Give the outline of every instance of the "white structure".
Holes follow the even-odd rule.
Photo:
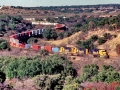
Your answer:
[[[53,23],[42,21],[32,21],[32,24],[37,25],[41,24],[42,25],[56,25],[58,23]]]
[[[35,21],[35,18],[23,18],[24,20]]]

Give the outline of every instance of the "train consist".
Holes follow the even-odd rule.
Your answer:
[[[108,57],[108,55],[106,51],[107,50],[101,49],[93,49],[89,50],[84,48],[70,47],[57,47],[47,46],[43,46],[31,44],[23,43],[22,41],[31,37],[39,36],[42,35],[45,30],[46,29],[38,29],[36,30],[28,31],[16,34],[9,36],[10,39],[9,40],[10,46],[17,47],[15,48],[30,49],[39,51],[40,50],[44,50],[42,49],[46,50],[50,53],[61,53],[74,55],[78,55],[91,54],[94,56],[103,57]]]

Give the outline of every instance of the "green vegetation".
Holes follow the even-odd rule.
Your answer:
[[[105,39],[110,39],[111,37],[110,33],[104,33],[103,35]]]
[[[119,86],[115,88],[117,89],[115,90],[120,90],[120,86]]]
[[[48,29],[43,32],[43,37],[47,39],[48,40],[52,39],[56,39],[57,38],[57,34],[54,30],[50,29]]]
[[[103,44],[107,41],[102,37],[99,37],[101,38],[98,38],[98,42],[99,44]]]
[[[28,43],[37,43],[38,42],[37,38],[32,37],[28,39],[27,42]]]
[[[0,39],[0,50],[6,49],[10,50],[10,48],[8,42],[6,40]]]
[[[119,82],[120,82],[120,73],[115,70],[112,66],[108,65],[109,66],[104,65],[100,68],[100,70],[97,65],[87,65],[83,67],[82,73],[78,79],[79,82],[91,81],[104,82],[110,83],[114,81]],[[98,72],[98,68],[99,70]]]
[[[43,49],[44,50],[40,50],[40,56],[42,57],[48,55],[50,53],[48,51]]]
[[[57,75],[39,75],[33,78],[34,82],[39,86],[39,89],[44,90],[62,90],[63,86],[63,80],[60,74],[55,74]]]
[[[96,48],[95,47],[93,43],[95,41],[93,39],[89,39],[85,41],[77,41],[76,43],[78,47],[90,49]]]
[[[65,58],[65,57],[57,55],[53,55],[44,58],[41,60],[39,56],[31,57],[33,58],[23,57],[16,58],[14,57],[0,57],[0,72],[1,70],[0,77],[0,82],[4,83],[3,82],[5,81],[6,77],[11,79],[14,78],[19,78],[21,79],[33,77],[33,80],[38,87],[38,89],[47,90],[49,89],[54,90],[74,90],[78,89],[83,90],[80,86],[81,82],[89,82],[87,81],[94,82],[92,81],[101,82],[101,81],[104,82],[110,83],[116,81],[116,82],[120,82],[120,73],[115,70],[116,69],[109,65],[104,65],[99,69],[100,68],[96,65],[95,64],[87,65],[84,66],[80,75],[81,76],[75,77],[77,75],[76,70],[72,67],[72,63]]]
[[[100,81],[110,83],[114,81],[119,82],[120,82],[120,73],[117,72],[112,66],[108,65],[109,66],[103,65],[101,69],[99,70],[101,70],[94,78],[95,81]]]
[[[92,35],[90,39],[93,41],[94,41],[98,40],[98,36],[97,35],[93,35],[93,37]]]
[[[23,19],[20,15],[16,16],[12,16],[3,14],[0,14],[0,34],[3,34],[10,30],[13,30],[17,32],[21,32],[27,30],[27,29],[31,29],[32,28],[32,24],[28,22],[22,21]]]
[[[99,67],[97,65],[93,64],[92,65],[88,65],[84,66],[82,70],[82,74],[81,74],[79,79],[81,83],[82,82],[87,81],[92,81],[92,77],[98,74],[98,71]]]
[[[72,66],[71,62],[70,62],[63,57],[62,56],[54,55],[53,56],[49,56],[44,59],[45,60],[40,60],[39,57],[29,58],[15,58],[5,66],[4,65],[0,67],[2,68],[0,69],[5,68],[5,70],[4,70],[7,76],[7,77],[11,78],[18,77],[16,78],[32,77],[36,75],[45,74],[57,74],[61,73],[64,76],[71,75],[75,76],[73,75],[76,75],[75,71],[72,67]],[[9,61],[8,59],[7,62]]]
[[[79,86],[80,88],[80,84],[71,76],[67,76],[65,79],[65,83],[63,89],[64,90],[77,90],[79,87],[79,90],[80,90]]]

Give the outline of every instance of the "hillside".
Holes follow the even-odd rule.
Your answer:
[[[111,33],[109,34],[114,35],[118,36],[115,38],[113,37],[105,43],[101,45],[97,44],[97,46],[99,49],[103,49],[107,50],[107,51],[110,56],[110,57],[114,57],[118,56],[116,52],[116,45],[119,44],[120,44],[120,31],[110,31],[106,29],[107,30],[101,30],[101,29],[94,31],[82,32],[80,31],[74,34],[69,37],[59,40],[53,40],[49,41],[39,40],[41,41],[37,43],[41,45],[41,43],[45,45],[61,46],[76,46],[76,44],[75,43],[79,40],[86,40],[90,38],[91,36],[96,35],[100,37],[102,37],[104,33]]]
[[[1,23],[0,27],[0,33],[4,35],[0,37],[0,67],[0,90],[6,89],[9,90],[76,90],[78,89],[83,90],[87,90],[84,88],[89,87],[89,82],[95,82],[94,86],[91,90],[95,89],[96,90],[111,90],[110,88],[116,87],[116,81],[120,87],[119,81],[120,83],[120,58],[116,52],[116,45],[120,43],[120,15],[116,16],[113,16],[119,13],[119,6],[116,6],[117,10],[112,7],[108,5],[107,7],[103,5],[103,7],[98,5],[98,9],[96,6],[74,7],[76,6],[70,7],[64,7],[44,8],[40,9],[20,7],[5,7],[0,10],[1,15],[0,18]],[[49,22],[57,22],[61,24],[65,24],[66,28],[64,30],[60,28],[54,29],[54,26],[40,25],[34,25],[29,22],[22,19],[27,17],[28,18],[36,18],[43,21],[43,19],[47,17]],[[67,49],[61,53],[59,53],[59,46],[77,47],[84,48],[84,51],[82,49],[82,53],[75,55]],[[106,50],[110,58],[102,57],[97,52],[97,55],[89,54],[83,52],[88,52],[87,49],[94,49],[92,48],[102,49]],[[54,46],[58,47],[56,52],[53,51]],[[92,40],[92,36],[97,36],[97,39],[93,38]],[[77,12],[83,9],[83,13]],[[70,11],[64,12],[65,8]],[[105,41],[99,43],[98,40]],[[62,38],[60,38],[60,34],[62,34]],[[64,19],[63,16],[67,16]],[[99,84],[99,87],[95,86]],[[57,16],[59,18],[54,18]],[[6,42],[4,41],[2,39],[6,40]],[[109,13],[105,12],[109,11]],[[15,34],[19,32],[19,34]],[[26,47],[28,44],[28,48]],[[40,47],[43,46],[45,47]]]

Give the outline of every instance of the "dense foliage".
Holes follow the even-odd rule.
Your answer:
[[[83,81],[93,81],[91,79],[93,76],[98,74],[98,71],[99,67],[97,65],[93,64],[92,65],[88,65],[84,66],[82,70],[82,75],[81,73],[79,80],[80,78],[80,82]]]
[[[34,82],[38,85],[40,90],[62,90],[63,86],[63,80],[60,74],[56,74],[58,75],[39,75],[33,78]]]
[[[114,81],[119,82],[120,82],[120,73],[116,71],[113,67],[109,65],[107,66],[108,65],[103,65],[98,72],[98,68],[99,69],[97,65],[87,65],[83,67],[82,74],[80,75],[79,82],[91,81],[104,82],[110,83]]]
[[[16,32],[20,32],[24,31],[28,29],[31,29],[32,28],[32,24],[30,22],[26,22],[22,20],[24,19],[22,17],[18,15],[19,16],[12,16],[8,15],[0,14],[0,33],[5,33],[7,31],[11,30],[15,30]]]
[[[108,65],[109,66],[103,65],[100,72],[94,77],[95,82],[96,81],[100,81],[109,83],[114,81],[119,82],[120,82],[120,73],[119,73],[116,71],[115,70],[112,66]]]
[[[54,30],[50,29],[48,29],[44,31],[43,36],[45,38],[48,40],[52,39],[56,39],[57,38],[57,34]]]
[[[16,58],[16,59],[11,61],[11,63],[10,61],[6,67],[5,65],[6,69],[5,70],[7,77],[12,78],[16,77],[21,78],[28,77],[32,77],[36,75],[45,74],[57,74],[61,73],[64,76],[71,75],[75,76],[73,75],[76,75],[75,71],[72,66],[71,62],[67,61],[64,57],[56,55],[52,55],[54,56],[50,56],[44,59],[45,60],[40,60],[39,57],[29,58]]]

